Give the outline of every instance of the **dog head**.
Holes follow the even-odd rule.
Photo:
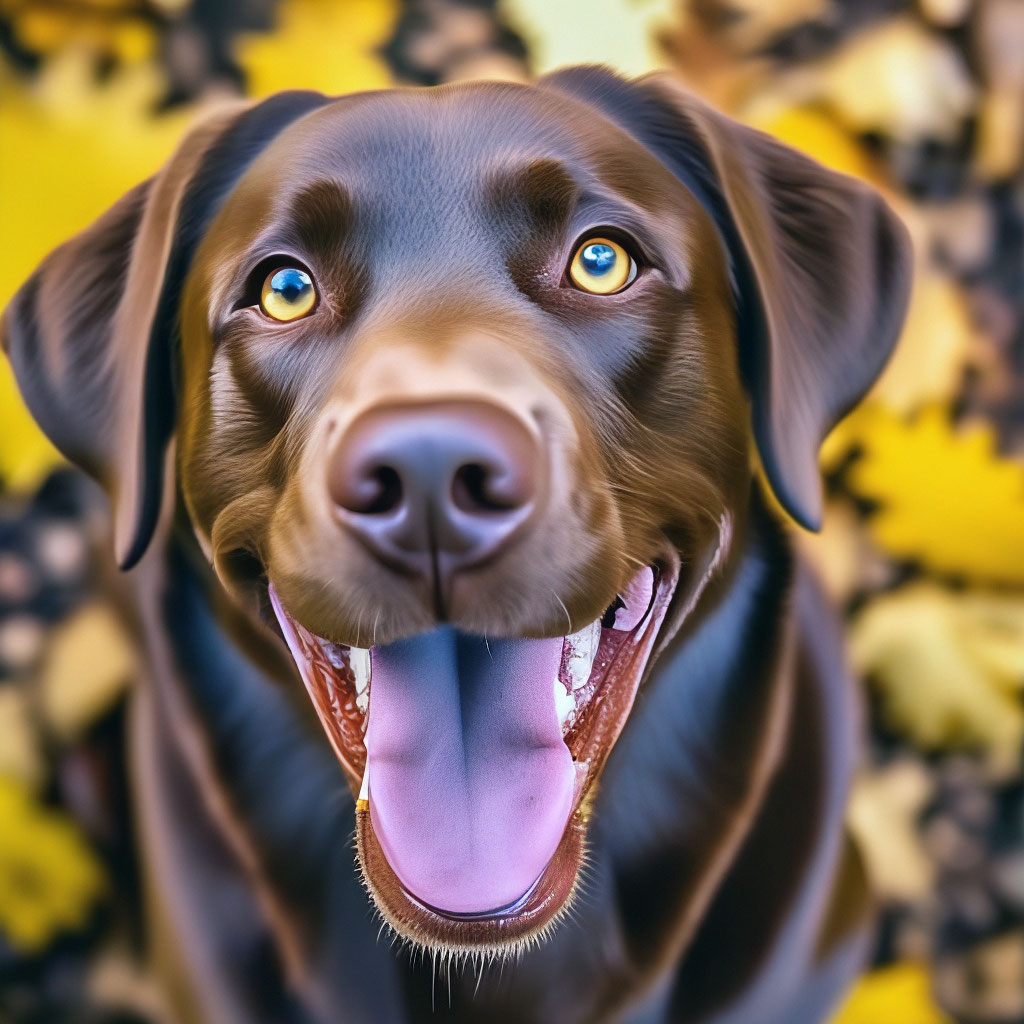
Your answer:
[[[294,92],[220,114],[191,133],[164,169],[48,258],[5,313],[3,339],[32,413],[64,453],[103,481],[114,499],[117,557],[127,569],[146,551],[174,478],[200,544],[225,585],[242,598],[253,593],[274,616],[357,799],[357,835],[363,874],[379,908],[402,935],[427,945],[468,950],[503,948],[539,935],[568,904],[581,862],[590,796],[656,651],[692,610],[742,524],[755,459],[787,513],[812,528],[822,515],[816,451],[826,431],[866,392],[894,345],[906,299],[910,264],[904,229],[871,190],[717,114],[661,77],[626,82],[601,69],[560,72],[534,85],[472,84],[341,97]]]

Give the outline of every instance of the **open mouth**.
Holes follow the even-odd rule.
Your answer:
[[[364,878],[382,913],[401,935],[424,945],[469,951],[502,947],[529,939],[549,925],[570,899],[582,861],[588,795],[627,719],[679,579],[679,560],[673,555],[637,573],[601,618],[573,634],[552,638],[486,638],[461,633],[450,626],[367,650],[335,643],[310,632],[288,614],[271,584],[270,599],[283,633],[324,728],[357,798],[357,838]]]

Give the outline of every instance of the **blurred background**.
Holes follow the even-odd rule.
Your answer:
[[[191,119],[223,98],[304,86],[332,93],[404,83],[431,85],[466,77],[526,78],[570,62],[605,62],[630,75],[667,66],[722,110],[880,188],[908,223],[917,247],[916,284],[901,347],[869,399],[833,432],[822,454],[830,501],[822,535],[800,538],[846,620],[851,661],[868,697],[870,737],[849,812],[880,899],[880,919],[873,961],[834,1024],[1020,1024],[1024,1017],[1024,280],[1024,0],[298,0],[0,0],[0,307],[48,252],[161,164]],[[109,601],[110,545],[105,501],[87,481],[62,465],[21,406],[8,366],[0,359],[0,1022],[159,1022],[160,997],[146,973],[128,803],[122,776],[123,702],[139,675],[137,653]]]

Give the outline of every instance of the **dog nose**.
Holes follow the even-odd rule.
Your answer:
[[[498,552],[522,528],[537,507],[544,459],[539,439],[512,413],[484,401],[463,401],[376,406],[358,415],[341,436],[330,460],[328,491],[342,521],[385,560],[428,576],[476,563]]]

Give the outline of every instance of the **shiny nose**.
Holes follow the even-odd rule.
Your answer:
[[[500,551],[527,522],[537,506],[544,462],[541,443],[517,417],[497,406],[475,400],[375,406],[355,418],[337,442],[329,465],[328,491],[342,521],[385,560],[429,576],[479,562]]]

